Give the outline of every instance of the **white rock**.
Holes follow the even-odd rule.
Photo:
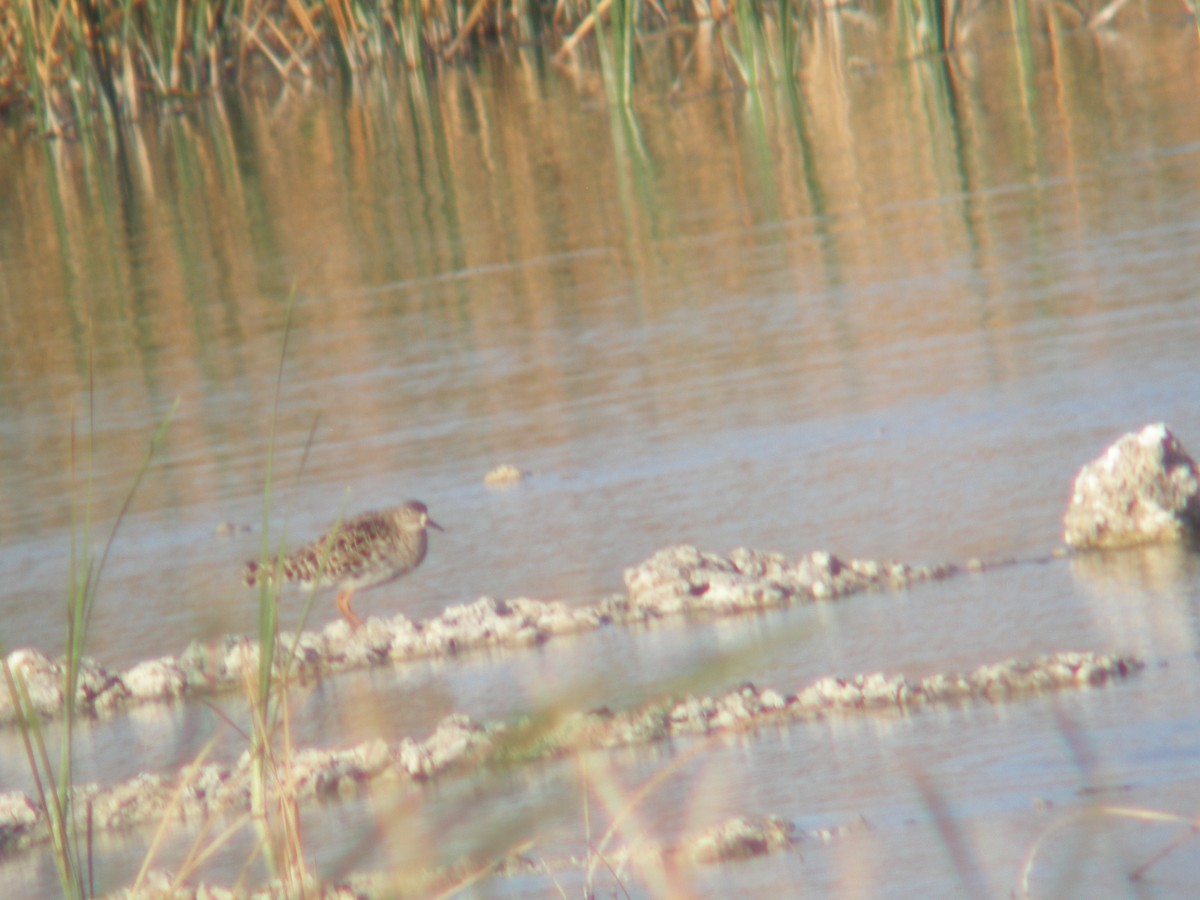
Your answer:
[[[1157,423],[1143,428],[1140,432],[1127,434],[1107,449],[1102,456],[1081,468],[1075,479],[1070,502],[1064,518],[1064,542],[1074,548],[1113,548],[1167,540],[1179,540],[1200,531],[1200,481],[1196,464],[1164,423]]]

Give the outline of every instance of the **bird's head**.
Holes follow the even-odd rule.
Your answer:
[[[443,531],[445,530],[440,525],[430,518],[425,504],[419,501],[411,500],[394,510],[394,516],[397,523],[402,529],[409,531],[421,531],[428,527]]]

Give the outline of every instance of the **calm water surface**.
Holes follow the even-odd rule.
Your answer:
[[[254,630],[255,609],[237,569],[260,549],[264,475],[272,417],[277,416],[270,540],[304,541],[347,512],[419,497],[445,527],[418,573],[355,601],[362,614],[428,616],[485,594],[592,602],[622,589],[622,571],[670,543],[929,561],[1044,554],[1056,545],[1073,472],[1123,432],[1162,419],[1200,455],[1200,129],[1196,49],[1134,30],[1114,46],[1066,36],[1028,78],[1002,38],[975,46],[963,66],[807,67],[802,105],[719,90],[651,91],[636,110],[637,139],[607,112],[591,82],[499,65],[446,74],[436,116],[392,91],[228,101],[139,129],[131,195],[122,202],[70,147],[0,150],[0,314],[6,347],[0,366],[0,606],[4,644],[61,652],[72,517],[83,513],[91,402],[94,544],[102,545],[157,424],[179,398],[166,440],[123,523],[103,576],[89,650],[112,668],[183,649],[191,640]],[[1058,814],[1096,801],[1193,815],[1200,797],[1200,731],[1194,719],[1200,564],[1190,551],[1159,550],[1014,567],[916,590],[752,617],[588,634],[529,650],[402,666],[329,680],[294,698],[299,741],[333,747],[377,736],[422,738],[451,710],[501,720],[557,702],[624,707],[658,696],[682,672],[696,691],[719,692],[745,680],[787,691],[821,676],[882,670],[915,676],[1062,649],[1140,652],[1151,664],[1137,679],[1102,691],[878,720],[848,718],[726,740],[685,762],[645,804],[646,833],[664,840],[741,813],[780,814],[805,828],[853,826],[848,837],[768,860],[687,873],[696,894],[810,892],[865,896],[1007,896],[1027,849]],[[582,788],[575,765],[562,762],[481,785],[438,785],[382,839],[375,826],[399,801],[377,796],[305,814],[317,865],[328,873],[437,852],[449,861],[477,851],[499,827],[541,835],[546,856],[583,853]],[[208,708],[144,709],[82,729],[80,776],[104,781],[179,768],[221,725]],[[1090,896],[1153,854],[1174,832],[1103,823],[1047,843],[1044,890]],[[594,760],[629,791],[689,750],[685,743]],[[127,882],[144,854],[144,836],[104,837],[105,886]],[[1154,871],[1147,894],[1174,895],[1200,860],[1189,846]],[[50,863],[38,855],[2,864],[32,895],[53,889]],[[28,788],[16,735],[0,733],[0,788]],[[533,875],[488,884],[479,895],[543,896],[553,883]],[[532,473],[512,491],[488,491],[482,476],[502,462]],[[277,406],[274,393],[291,290],[296,298]],[[215,758],[233,761],[245,743],[224,733]],[[615,815],[598,789],[592,812],[601,823]],[[211,871],[230,881],[241,851]],[[284,626],[297,623],[300,596],[283,610]],[[667,78],[650,52],[645,79]],[[319,597],[318,622],[336,615]]]

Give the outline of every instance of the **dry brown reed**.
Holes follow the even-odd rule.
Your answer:
[[[227,85],[249,86],[304,81],[336,72],[355,87],[370,73],[419,73],[418,85],[441,66],[487,48],[546,43],[556,48],[555,63],[563,65],[591,39],[615,103],[629,104],[636,60],[650,31],[703,24],[716,26],[718,40],[737,82],[754,90],[761,81],[788,81],[795,71],[800,29],[841,13],[837,8],[795,0],[748,0],[727,4],[673,0],[562,0],[547,6],[528,0],[509,5],[478,0],[400,0],[379,4],[358,0],[330,0],[310,7],[291,0],[249,0],[240,6],[221,0],[188,4],[154,0],[138,5],[109,0],[65,0],[44,4],[31,0],[0,3],[0,116],[33,123],[39,133],[52,136],[86,133],[99,116],[111,127],[165,104],[167,108]],[[943,54],[958,48],[977,9],[957,0],[907,0],[891,10],[873,11],[897,30],[897,41],[910,55]],[[1126,0],[1112,0],[1095,11],[1079,10],[1089,28],[1112,25]],[[1020,22],[1031,23],[1026,0],[1017,0]]]

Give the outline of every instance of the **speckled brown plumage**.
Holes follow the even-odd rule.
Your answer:
[[[272,558],[266,567],[252,560],[243,568],[243,579],[248,586],[274,581],[277,573],[283,581],[300,584],[313,589],[335,586],[339,592],[336,602],[340,612],[355,629],[362,623],[351,608],[350,601],[355,591],[385,584],[406,574],[421,564],[427,552],[427,527],[443,529],[429,517],[426,506],[418,501],[410,501],[390,510],[367,512],[344,521],[316,540],[281,559]]]

